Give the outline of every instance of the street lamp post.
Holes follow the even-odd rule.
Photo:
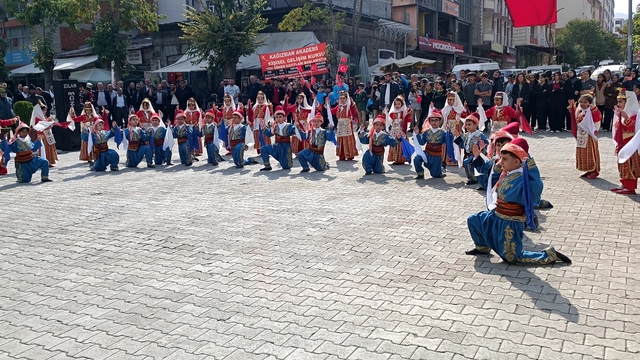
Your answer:
[[[628,63],[630,68],[632,68],[633,64],[633,42],[632,38],[633,32],[633,13],[632,0],[628,0],[628,22],[627,26],[628,38]]]

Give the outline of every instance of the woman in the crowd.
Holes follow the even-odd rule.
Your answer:
[[[567,100],[566,93],[560,72],[555,72],[553,76],[549,98],[549,128],[551,132],[558,132],[563,131],[565,119],[565,113],[567,110]]]

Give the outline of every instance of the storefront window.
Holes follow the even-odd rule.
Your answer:
[[[7,38],[6,39],[8,52],[23,51],[27,47],[31,46],[31,32],[29,28],[25,26],[20,27],[10,28],[6,29]]]

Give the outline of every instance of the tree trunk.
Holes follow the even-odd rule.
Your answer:
[[[229,61],[225,63],[223,71],[223,79],[234,79],[235,81],[237,69],[236,68],[239,58],[234,61]]]
[[[46,90],[50,89],[51,86],[53,86],[53,68],[49,69],[51,70],[44,71],[44,75],[45,85],[44,90]]]

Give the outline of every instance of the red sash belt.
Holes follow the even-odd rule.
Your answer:
[[[15,163],[20,164],[28,163],[32,160],[34,156],[32,151],[30,150],[28,151],[24,151],[16,153],[15,162]]]
[[[244,139],[239,139],[241,140],[230,140],[230,148],[234,148],[235,146],[239,144],[244,143]]]
[[[373,145],[372,147],[372,151],[374,155],[383,156],[385,151],[384,146],[377,145]]]
[[[213,134],[207,134],[206,136],[205,134],[204,141],[205,145],[207,145],[213,142],[214,136]]]
[[[324,147],[320,148],[316,146],[318,145],[312,144],[311,144],[309,148],[314,154],[323,155],[324,153]]]
[[[164,142],[164,139],[162,138],[158,139],[154,139],[154,147],[156,147],[163,146]]]
[[[425,151],[431,156],[440,157],[442,156],[442,148],[443,148],[442,144],[435,144],[427,143],[425,147]]]
[[[188,138],[186,137],[178,137],[178,144],[179,146],[188,141]]]
[[[522,205],[515,203],[505,201],[501,199],[497,199],[495,211],[499,214],[508,217],[518,217],[524,220],[525,216],[525,209]]]
[[[291,141],[291,137],[289,136],[281,136],[276,134],[275,137],[275,142],[278,143],[290,143]]]
[[[93,147],[93,153],[94,153],[96,157],[100,154],[108,151],[108,145],[105,141],[105,143],[99,144],[95,144]]]
[[[128,145],[128,149],[132,151],[137,151],[139,147],[139,141],[130,141]]]

